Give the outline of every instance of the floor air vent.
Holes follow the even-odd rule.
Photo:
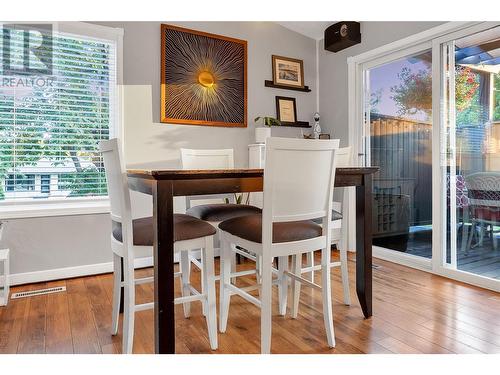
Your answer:
[[[16,299],[35,296],[54,293],[62,292],[66,291],[66,287],[64,286],[60,286],[62,287],[57,287],[42,289],[23,292],[14,293],[11,295],[11,299]]]

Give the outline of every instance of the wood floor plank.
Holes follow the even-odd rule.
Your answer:
[[[28,300],[28,305],[25,311],[21,333],[19,339],[17,353],[28,354],[44,353],[45,349],[46,317],[47,299],[48,295],[40,295],[25,298]],[[36,289],[44,289],[48,286],[44,283],[36,285]],[[32,285],[29,289],[35,289]]]
[[[388,337],[384,339],[379,341],[378,344],[379,344],[396,354],[423,354],[420,351],[400,341],[393,337]]]
[[[87,353],[91,354],[98,353],[102,353],[102,349],[100,345],[96,328],[94,324],[93,316],[91,306],[84,283],[84,278],[66,280],[71,329],[73,349],[74,353]]]
[[[71,331],[68,297],[67,293],[62,292],[47,295],[46,331],[45,352],[49,354],[68,354],[73,353],[73,347]],[[66,286],[66,281],[62,280],[63,281],[58,281],[47,283],[47,287]]]
[[[111,335],[111,326],[112,304],[98,277],[89,277],[84,279],[84,284],[91,308],[94,325],[97,332],[97,335],[101,348],[106,348],[106,352],[111,352],[112,353],[116,352],[115,346],[117,346],[119,340]]]
[[[7,306],[0,308],[3,312],[0,323],[0,354],[15,354],[19,345],[19,340],[22,330],[25,316],[28,312],[29,308],[29,300],[26,298],[20,298],[22,299],[10,300]],[[14,293],[30,289],[35,286],[22,286],[20,287],[13,287],[10,293]]]

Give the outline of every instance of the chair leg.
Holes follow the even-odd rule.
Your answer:
[[[118,332],[119,315],[120,313],[119,309],[121,301],[121,281],[122,277],[121,272],[121,257],[113,252],[113,288],[112,315],[111,334],[115,336]]]
[[[279,282],[278,286],[279,292],[279,313],[282,317],[286,315],[287,306],[288,288],[288,277],[285,273],[288,269],[288,256],[280,256],[278,263],[278,272]]]
[[[189,251],[180,251],[180,260],[181,276],[180,280],[181,284],[181,292],[183,297],[191,296],[190,287],[189,289],[190,281],[190,268]],[[189,301],[185,303],[183,303],[183,307],[185,319],[190,317],[190,309],[191,305]]]
[[[462,253],[468,254],[467,253],[467,246],[466,248],[468,241],[468,229],[466,224],[469,220],[468,207],[464,207],[462,210],[462,244],[461,249]]]
[[[270,354],[271,349],[272,317],[272,258],[262,256],[262,276],[261,299],[261,354]]]
[[[298,310],[300,297],[301,283],[293,278],[292,283],[292,291],[291,289],[292,297],[292,301],[291,318],[296,319],[298,315]],[[297,254],[292,256],[292,271],[295,275],[299,276],[301,275],[302,261],[302,254]]]
[[[206,313],[206,317],[207,327],[211,350],[216,350],[218,346],[217,339],[217,324],[216,307],[215,284],[214,258],[213,239],[212,237],[206,237],[206,244],[203,252],[202,259],[203,274],[205,287]]]
[[[306,258],[307,267],[313,267],[314,265],[314,252],[312,251],[307,253],[307,260]],[[308,274],[308,279],[312,282],[314,282],[314,270],[311,270]]]
[[[3,279],[4,279],[3,288],[4,288],[3,293],[3,299],[4,297],[3,305],[0,301],[0,306],[7,306],[8,302],[9,302],[10,292],[10,257],[7,253],[7,257],[4,262],[4,271],[3,269],[4,274]]]
[[[476,223],[473,219],[471,225],[470,234],[468,240],[467,251],[470,251],[472,248],[472,242],[473,238],[476,234]]]
[[[348,267],[348,255],[346,247],[341,242],[340,245],[339,253],[340,251],[341,275],[343,289],[344,305],[351,305],[350,292],[349,280]]]
[[[134,270],[133,263],[129,265],[126,260],[124,263],[124,273],[125,271],[124,280],[125,285],[124,288],[124,310],[123,333],[123,345],[122,354],[131,354],[133,349],[134,333],[135,307],[135,291]]]
[[[220,296],[219,301],[220,305],[219,314],[219,330],[222,334],[226,331],[227,325],[230,301],[231,294],[227,286],[231,281],[230,275],[231,269],[231,252],[230,245],[221,235],[220,252],[221,250],[220,259],[220,291],[219,289]]]
[[[262,271],[261,273],[262,267],[262,258],[260,255],[256,255],[256,276],[257,284],[259,284],[259,286],[262,282],[261,277]]]
[[[331,283],[331,279],[330,275],[331,267],[330,265],[331,261],[331,251],[329,246],[328,248],[322,249],[321,264],[322,293],[324,322],[327,338],[328,345],[332,348],[335,347],[335,342],[333,322],[332,302]]]
[[[201,292],[202,294],[206,294],[207,292],[207,287],[205,282],[206,278],[205,279],[204,273],[203,266],[202,269],[200,271],[200,276]],[[206,317],[206,311],[207,305],[206,301],[202,301],[202,315]],[[203,263],[203,257],[205,256],[202,248],[200,251],[201,260]]]
[[[231,273],[233,273],[237,271],[237,265],[236,254],[237,256],[236,250],[236,246],[233,244],[232,243],[230,247],[231,249],[231,253],[230,251],[231,256],[231,260],[230,258],[231,264]],[[231,283],[236,284],[236,277],[232,277],[234,278],[231,278]]]
[[[483,242],[484,238],[485,227],[483,223],[480,223],[480,230],[479,241],[478,246],[483,246]]]

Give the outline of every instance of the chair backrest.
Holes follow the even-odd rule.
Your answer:
[[[212,169],[229,169],[234,168],[234,162],[233,149],[225,149],[201,150],[181,148],[181,160],[183,169],[193,169],[197,170]]]
[[[181,161],[183,169],[204,170],[209,169],[213,170],[226,169],[230,169],[234,168],[234,154],[233,149],[189,149],[181,148]],[[230,203],[234,201],[234,195],[222,194],[221,195],[186,197],[186,209],[196,205],[211,203],[223,203],[225,199],[229,199]]]
[[[336,164],[336,154],[339,144],[339,140],[318,140],[283,138],[268,138],[266,144],[266,166],[264,172],[264,190],[263,225],[271,225],[270,222],[294,221],[321,218],[331,219],[332,198]]]
[[[111,209],[111,218],[114,222],[121,223],[123,244],[126,242],[132,246],[132,225],[130,193],[127,176],[122,158],[118,140],[117,138],[99,142],[99,149],[102,154],[107,179],[108,193]]]
[[[336,153],[336,167],[349,167],[353,166],[352,159],[352,146],[346,146],[348,147],[339,148]]]
[[[470,201],[471,206],[500,207],[500,172],[478,172],[465,177],[465,181]]]

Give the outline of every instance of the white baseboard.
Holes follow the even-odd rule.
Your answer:
[[[71,267],[48,270],[29,272],[23,273],[11,274],[9,278],[11,285],[16,285],[33,283],[64,279],[112,272],[113,267],[111,262],[105,263],[86,265]]]
[[[376,258],[395,263],[427,272],[431,272],[432,266],[431,259],[421,257],[405,253],[376,246],[372,246],[373,257]]]
[[[111,273],[113,270],[113,265],[111,261],[106,263],[93,264],[78,266],[55,269],[22,273],[12,274],[9,277],[10,285],[17,285],[42,282],[94,275],[106,273]],[[134,264],[136,268],[152,267],[153,263],[152,257],[134,259]],[[200,257],[200,251],[198,250],[192,253],[199,259]],[[178,254],[175,254],[174,261],[178,263]],[[219,256],[219,248],[215,249],[215,255]]]

